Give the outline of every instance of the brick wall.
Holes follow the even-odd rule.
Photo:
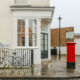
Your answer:
[[[74,27],[68,27],[64,28],[61,28],[60,32],[61,30],[61,38],[60,36],[61,42],[61,46],[64,47],[66,46],[66,42],[74,42],[74,39],[66,39],[66,32],[68,32],[73,31],[74,33]],[[55,29],[51,29],[51,47],[58,47],[59,45],[59,28]]]

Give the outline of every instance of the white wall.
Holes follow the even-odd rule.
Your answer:
[[[13,41],[12,34],[13,33],[12,30],[13,30],[12,27],[12,13],[10,9],[10,1],[12,0],[1,0],[0,5],[0,43],[3,43],[11,45],[9,46],[12,47],[12,39]]]
[[[75,51],[77,55],[80,55],[80,39],[75,39],[76,46],[76,50]]]
[[[61,47],[61,54],[67,54],[67,47]],[[59,47],[57,47],[58,53],[59,55]]]
[[[80,55],[80,39],[75,39],[74,43],[75,42],[76,43],[75,48],[75,55]],[[61,47],[61,54],[67,54],[67,47]],[[59,47],[57,47],[58,53],[59,55]]]

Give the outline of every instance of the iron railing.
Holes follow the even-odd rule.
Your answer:
[[[11,50],[7,48],[0,48],[0,67],[23,67],[32,66],[33,62],[33,49],[22,49],[22,48]]]

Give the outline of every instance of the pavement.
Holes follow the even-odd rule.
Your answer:
[[[66,66],[66,59],[67,61],[66,56],[63,56],[62,54],[61,59],[60,61],[58,57],[59,56],[52,56],[51,61],[42,61],[42,65],[33,65],[33,67],[29,67],[24,69],[0,69],[0,77],[69,77],[80,76],[80,56],[76,56],[76,67],[73,71],[73,69],[67,69]]]
[[[47,76],[51,76],[51,77],[74,77],[74,76],[80,76],[80,56],[76,56],[76,60],[75,63],[76,63],[76,68],[74,70],[73,69],[67,69],[66,67],[68,66],[66,64],[67,64],[67,57],[62,55],[62,54],[61,59],[60,61],[58,56],[52,56],[52,58],[50,62],[47,63],[43,62],[43,67],[46,68],[44,66],[47,65],[47,69],[45,70],[45,73],[42,74],[46,76],[47,75]],[[46,71],[47,70],[47,71]]]

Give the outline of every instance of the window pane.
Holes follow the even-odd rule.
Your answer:
[[[43,36],[43,38],[41,38],[41,51],[43,48],[44,52],[46,50],[48,50],[48,34],[42,33],[41,32],[41,36]]]
[[[25,37],[22,37],[22,46],[25,46]]]
[[[26,21],[22,20],[22,32],[25,32],[25,22]]]
[[[46,44],[45,46],[45,50],[48,50],[48,46]]]
[[[42,19],[41,22],[41,31],[44,32],[48,32],[48,19]]]
[[[21,32],[21,20],[18,20],[18,32]]]
[[[45,45],[48,45],[48,41],[46,39],[45,41]]]
[[[41,45],[41,50],[43,50],[43,45]]]
[[[37,37],[36,28],[36,20],[29,20],[29,46],[36,46]]]
[[[25,46],[25,21],[23,20],[18,20],[18,46]]]
[[[72,39],[74,38],[74,32],[72,31],[70,32],[66,32],[66,39],[69,39],[67,38]]]
[[[45,35],[45,39],[48,39],[48,35]]]

